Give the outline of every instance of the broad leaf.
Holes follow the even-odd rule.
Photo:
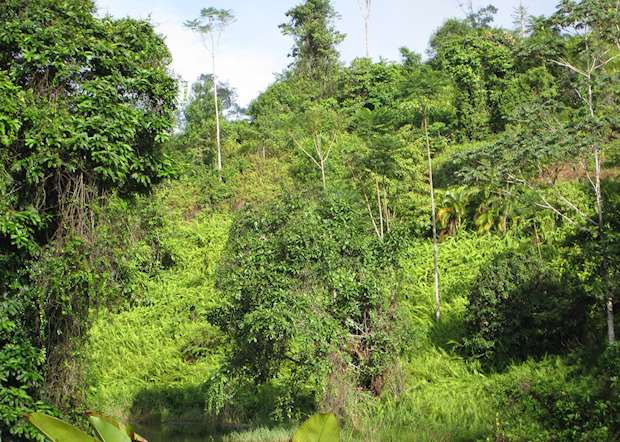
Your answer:
[[[295,433],[292,440],[294,442],[340,442],[340,430],[336,416],[332,413],[328,414],[316,414],[307,419]]]
[[[124,426],[112,418],[107,416],[91,414],[89,417],[90,424],[94,427],[101,439],[105,442],[131,442],[132,440],[129,436]]]
[[[41,413],[33,413],[28,415],[27,416],[28,420],[44,434],[49,439],[53,442],[97,442],[97,440],[75,427],[57,418]]]
[[[149,441],[137,433],[133,432],[131,432],[131,438],[133,442],[147,442]]]

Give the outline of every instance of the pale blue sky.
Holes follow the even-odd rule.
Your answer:
[[[95,0],[102,14],[108,13],[114,16],[151,17],[159,32],[165,36],[174,59],[173,68],[175,73],[191,83],[202,73],[209,73],[211,69],[208,56],[196,36],[183,27],[183,21],[197,17],[202,7],[213,6],[220,8],[232,9],[237,20],[224,32],[218,54],[218,76],[237,90],[240,104],[245,106],[272,82],[274,73],[282,71],[289,63],[287,56],[292,44],[291,40],[280,33],[278,25],[285,21],[285,12],[302,0],[277,0],[261,1],[239,0]],[[448,18],[465,16],[459,5],[462,0],[372,0],[369,37],[371,57],[398,60],[400,47],[405,46],[420,53],[425,53],[431,33]],[[339,48],[342,58],[346,63],[363,54],[362,19],[357,0],[332,0],[333,5],[341,17],[337,22],[338,29],[348,35]],[[473,0],[474,10],[492,2],[499,10],[495,23],[507,27],[512,27],[511,13],[520,0]],[[557,0],[521,0],[531,15],[548,15],[554,11]]]

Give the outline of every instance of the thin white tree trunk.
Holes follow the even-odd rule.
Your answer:
[[[596,201],[598,220],[598,229],[599,241],[601,241],[602,253],[602,268],[605,290],[605,298],[608,338],[608,342],[612,345],[615,341],[615,330],[613,306],[614,299],[610,285],[609,276],[609,266],[604,234],[603,203],[600,179],[601,175],[601,170],[600,153],[598,147],[594,147],[595,171],[595,185]]]
[[[380,236],[382,240],[384,237],[384,222],[383,209],[381,201],[380,189],[379,188],[378,179],[375,178],[376,184],[376,185],[377,207],[379,215],[380,227]]]
[[[431,218],[432,224],[433,246],[434,283],[435,309],[435,320],[439,322],[441,314],[441,304],[440,289],[438,265],[438,258],[439,250],[436,226],[436,206],[435,201],[432,168],[432,161],[430,145],[430,141],[428,133],[428,121],[425,114],[423,122],[426,142],[428,163],[428,169],[431,203]]]
[[[222,157],[221,146],[220,127],[219,108],[217,88],[216,61],[215,63],[215,42],[212,34],[212,59],[213,81],[213,88],[214,102],[215,112],[216,134],[217,160],[217,164],[216,166],[217,170],[221,172],[222,168]]]
[[[369,21],[371,9],[371,0],[358,0],[359,5],[361,10],[364,22],[364,39],[365,57],[368,58],[370,57],[369,52]]]
[[[390,229],[391,217],[388,204],[389,204],[387,190],[387,186],[384,185],[383,194],[383,205],[384,215],[386,227],[386,232],[389,233]]]
[[[598,234],[602,255],[602,273],[605,289],[605,299],[608,340],[609,344],[615,343],[615,330],[613,306],[614,298],[611,288],[609,277],[609,268],[608,255],[604,227],[603,202],[601,184],[601,165],[600,150],[598,146],[593,146],[593,151],[595,167],[595,179],[594,186],[596,201],[596,205],[598,228]],[[591,77],[588,72],[588,105],[591,118],[595,118]]]
[[[382,239],[380,231],[374,217],[371,205],[367,195],[365,191],[362,191],[363,196],[367,205],[367,207],[369,214],[371,220],[376,234],[379,239]]]
[[[369,16],[367,15],[364,19],[364,36],[365,54],[366,58],[370,58],[369,51],[368,33],[369,31]]]
[[[615,343],[615,330],[613,306],[614,299],[610,284],[609,275],[609,264],[607,254],[604,232],[603,203],[601,185],[601,165],[599,148],[594,146],[595,178],[595,189],[597,216],[597,224],[599,240],[601,244],[602,252],[602,273],[605,289],[605,301],[608,339],[609,344]]]

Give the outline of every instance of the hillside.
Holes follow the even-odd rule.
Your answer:
[[[291,65],[244,110],[237,106],[234,89],[212,73],[200,77],[185,100],[179,100],[165,41],[148,21],[97,16],[91,0],[11,0],[0,16],[0,64],[0,440],[44,440],[23,414],[39,411],[62,417],[84,427],[84,411],[93,409],[134,425],[152,441],[285,442],[303,419],[317,412],[335,413],[342,428],[342,441],[614,441],[620,436],[618,374],[620,354],[615,335],[620,252],[619,141],[620,8],[615,0],[562,1],[550,17],[531,17],[519,7],[520,26],[513,30],[493,26],[495,7],[465,9],[465,18],[449,18],[431,37],[426,58],[402,47],[400,61],[358,58],[346,65],[339,59],[337,15],[330,0],[306,0],[288,10],[280,31],[292,40]],[[185,26],[209,40],[234,20],[234,11],[209,7]]]

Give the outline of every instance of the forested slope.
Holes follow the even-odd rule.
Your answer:
[[[37,436],[20,416],[40,409],[78,420],[82,410],[93,409],[146,425],[192,421],[230,441],[285,441],[296,422],[317,410],[335,412],[344,428],[344,441],[467,440],[613,441],[620,436],[617,376],[620,355],[615,338],[619,255],[618,216],[620,5],[614,0],[561,1],[552,17],[531,17],[521,8],[516,31],[493,27],[493,6],[448,20],[431,37],[427,57],[402,48],[400,61],[357,59],[345,66],[338,58],[337,14],[328,0],[307,0],[287,12],[281,31],[292,39],[291,65],[242,112],[229,85],[217,82],[217,113],[212,74],[193,84],[189,100],[174,107],[175,84],[168,71],[169,53],[148,22],[94,17],[92,3],[83,0],[11,2],[0,13],[0,277],[0,435],[11,440],[34,440]],[[200,19],[231,19],[231,12],[207,8]],[[196,31],[209,32],[199,20],[187,23]],[[172,132],[176,110],[178,132]]]

